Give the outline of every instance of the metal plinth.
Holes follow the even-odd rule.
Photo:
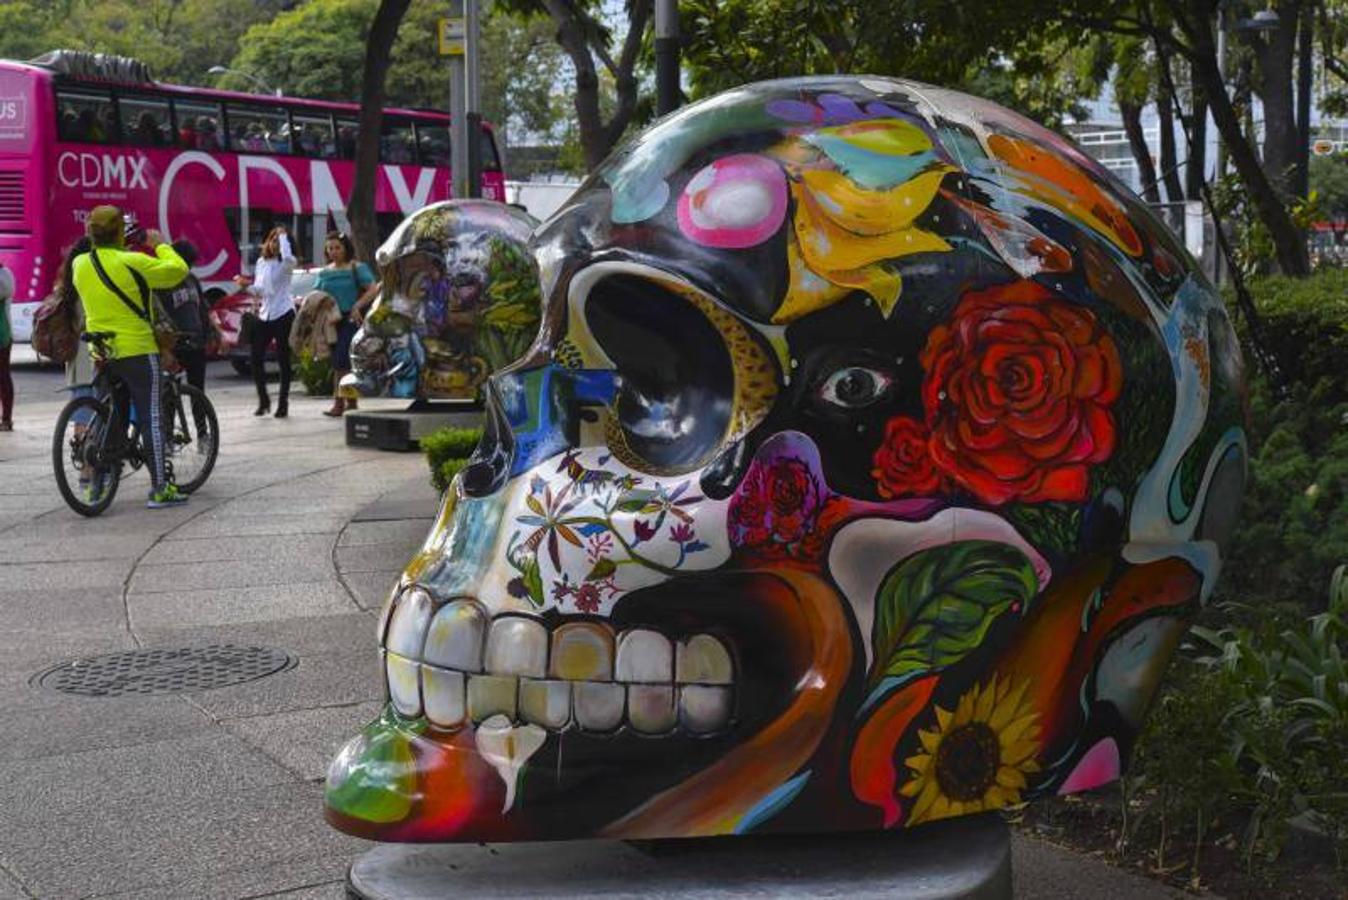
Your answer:
[[[632,843],[592,840],[567,842],[478,845],[380,845],[360,856],[348,871],[347,894],[361,900],[444,900],[448,898],[651,898],[818,898],[822,897],[875,898],[1003,900],[1012,896],[1009,829],[999,816],[987,815],[939,822],[908,831],[807,836],[721,838]]]

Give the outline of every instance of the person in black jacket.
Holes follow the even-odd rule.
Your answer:
[[[189,266],[189,273],[177,286],[161,293],[161,299],[180,335],[173,354],[184,369],[187,382],[205,392],[206,349],[212,333],[212,327],[209,317],[209,305],[204,296],[199,279],[190,271],[198,256],[196,248],[189,240],[174,241],[172,246]]]

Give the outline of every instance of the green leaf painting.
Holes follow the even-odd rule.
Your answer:
[[[592,569],[585,578],[586,582],[602,580],[613,575],[617,567],[615,562],[609,558],[602,558],[597,561]]]
[[[890,572],[879,589],[873,634],[874,662],[870,677],[871,688],[886,678],[904,678],[952,665],[976,649],[997,617],[1013,607],[1023,614],[1039,588],[1031,561],[1015,547],[992,541],[967,541],[926,549],[903,560]]]

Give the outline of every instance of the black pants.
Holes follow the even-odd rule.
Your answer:
[[[287,401],[292,375],[290,342],[290,330],[296,314],[292,311],[274,320],[257,322],[252,330],[251,365],[259,400],[269,402],[266,384],[265,353],[268,344],[275,340],[280,371],[279,398]]]
[[[182,367],[187,383],[195,387],[205,393],[206,354],[204,349],[199,348],[193,349],[185,348],[181,343],[174,350],[174,355]]]
[[[174,350],[174,355],[182,369],[187,383],[205,394],[206,351],[202,348],[189,349],[183,346],[181,342]],[[199,434],[205,431],[206,425],[204,410],[198,406],[185,401],[183,405],[186,409],[190,404]]]
[[[108,363],[110,371],[125,382],[128,388],[144,446],[144,455],[147,462],[154,492],[158,494],[165,486],[165,421],[161,391],[161,371],[158,353],[114,359]]]

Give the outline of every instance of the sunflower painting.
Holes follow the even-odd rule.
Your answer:
[[[1028,700],[1025,680],[1017,683],[995,677],[991,683],[971,689],[960,698],[953,713],[936,705],[936,729],[918,731],[922,751],[905,760],[912,774],[899,793],[914,800],[907,822],[912,825],[927,821],[999,808],[1019,801],[1028,777],[1038,771],[1038,714]]]

